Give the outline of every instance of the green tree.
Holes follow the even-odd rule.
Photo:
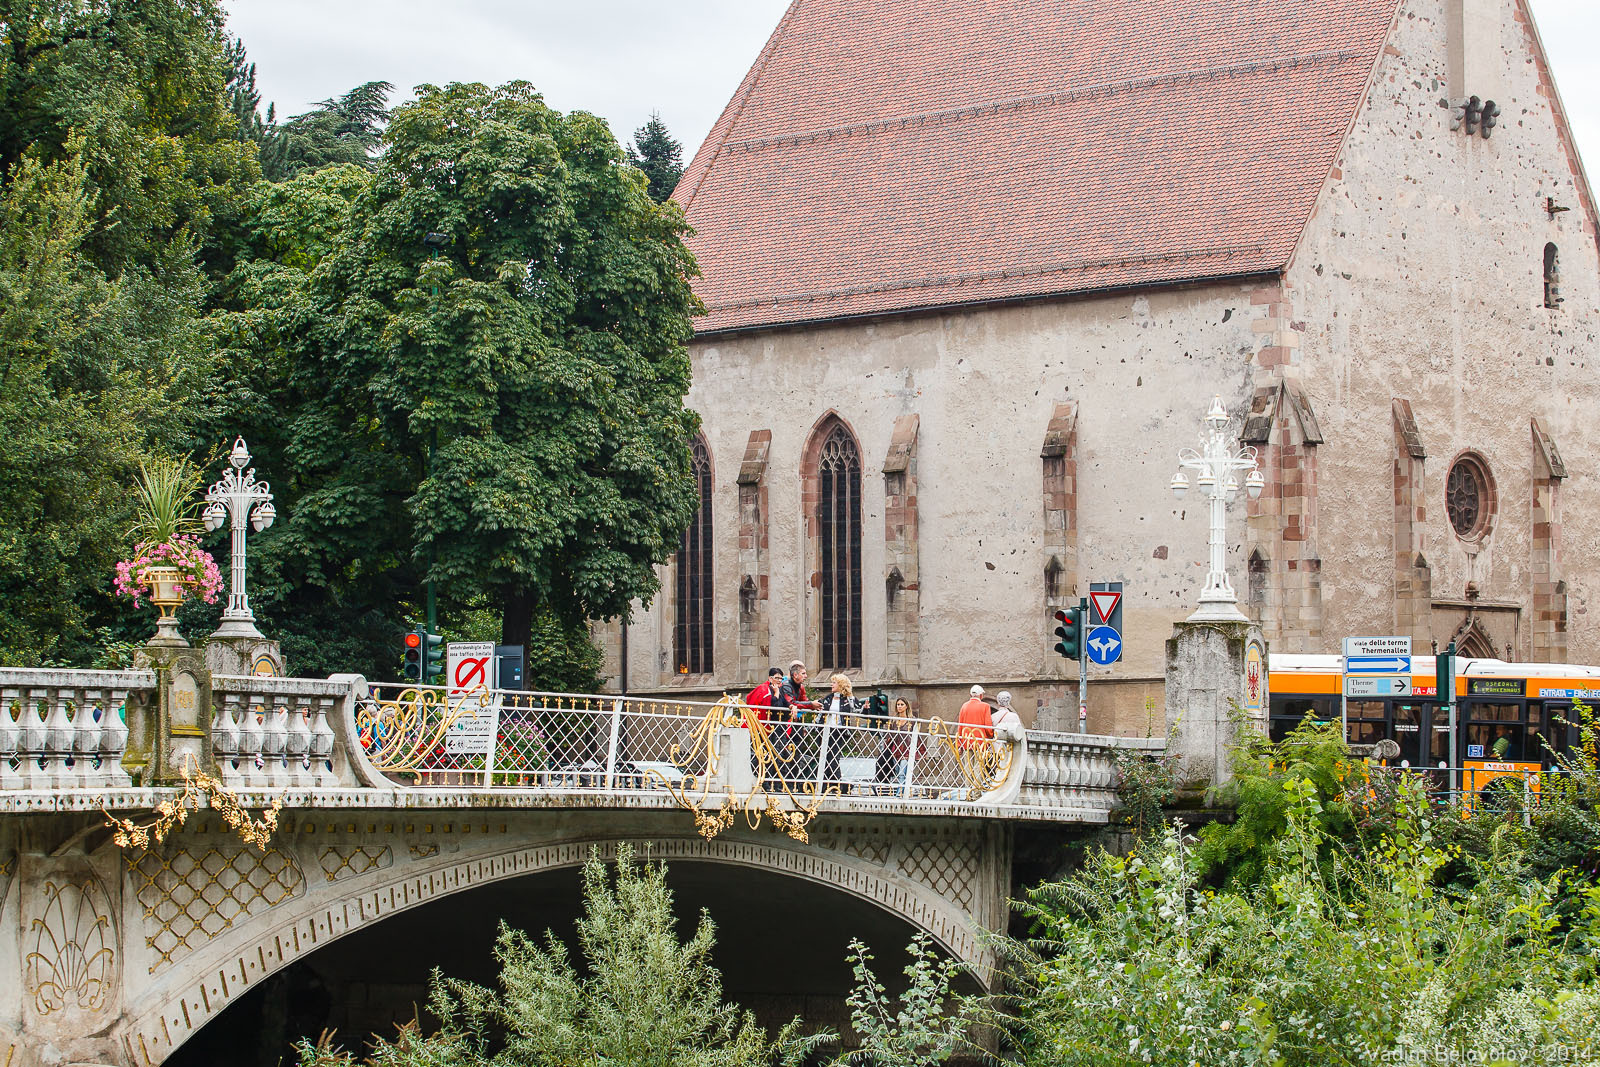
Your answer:
[[[907,986],[896,1002],[871,969],[873,957],[859,940],[851,940],[848,956],[856,983],[846,1002],[850,1005],[852,1026],[862,1044],[841,1058],[841,1063],[857,1067],[932,1067],[950,1058],[959,1049],[966,1046],[966,1022],[961,1012],[949,1010],[955,980],[962,969],[960,963],[935,951],[930,936],[919,932],[907,948],[909,960],[904,970]]]
[[[116,555],[125,547],[138,465],[155,443],[181,435],[187,401],[207,368],[194,310],[204,286],[189,245],[174,245],[158,282],[151,272],[133,271],[109,280],[84,252],[94,224],[93,184],[76,140],[61,160],[48,164],[29,152],[13,167],[0,194],[0,421],[8,428],[0,437],[0,603],[0,660],[10,664],[89,661],[94,630],[112,618],[109,590]]]
[[[271,181],[280,181],[305,171],[341,164],[370,167],[382,140],[384,127],[389,118],[387,99],[394,86],[388,81],[369,81],[342,95],[320,101],[309,111],[267,128],[263,136],[261,159],[264,176]]]
[[[114,279],[130,269],[158,272],[171,260],[171,245],[194,242],[205,266],[218,278],[231,267],[231,240],[243,197],[258,174],[253,143],[241,139],[226,89],[231,71],[220,5],[214,0],[110,0],[89,4],[58,0],[7,0],[0,8],[0,183],[6,183],[26,152],[47,164],[64,159],[72,140],[90,179],[88,209],[92,224],[83,237],[86,256]]]
[[[656,202],[664,202],[670,197],[683,173],[682,145],[671,137],[659,114],[653,111],[648,122],[634,132],[632,144],[627,148],[628,163],[643,172],[649,180],[648,192]]]
[[[410,1028],[394,1042],[378,1039],[366,1063],[395,1067],[490,1065],[494,1067],[567,1067],[584,1063],[637,1067],[764,1067],[796,1065],[833,1035],[802,1036],[798,1017],[772,1037],[756,1024],[753,1015],[722,999],[721,977],[711,960],[716,930],[705,914],[688,942],[679,940],[664,865],[637,865],[626,847],[619,850],[614,879],[599,858],[592,855],[584,870],[585,912],[576,929],[584,966],[576,967],[565,945],[550,932],[542,943],[502,925],[494,953],[500,966],[499,991],[434,975],[429,1005],[441,1028],[427,1037]],[[301,1043],[300,1067],[350,1067],[354,1059],[342,1051]]]
[[[613,618],[658,590],[655,567],[673,551],[697,501],[687,444],[698,422],[685,408],[694,262],[681,241],[687,225],[676,205],[654,205],[603,122],[588,113],[559,114],[524,82],[493,89],[480,85],[423,86],[419,98],[395,111],[370,187],[355,199],[349,220],[294,294],[275,291],[271,341],[282,347],[295,396],[284,427],[296,481],[318,505],[297,532],[309,548],[361,544],[359,565],[391,573],[394,559],[413,552],[458,607],[497,609],[505,643],[530,646],[535,619],[550,613],[570,630],[588,619]]]

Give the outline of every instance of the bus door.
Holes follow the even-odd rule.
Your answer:
[[[1392,705],[1392,738],[1401,749],[1400,759],[1413,769],[1436,765],[1437,760],[1432,758],[1431,704],[1419,701],[1396,700]]]

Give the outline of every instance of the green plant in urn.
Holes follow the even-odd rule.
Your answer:
[[[202,480],[201,471],[185,459],[159,459],[141,464],[140,479],[136,487],[135,520],[127,535],[135,542],[131,558],[116,564],[115,592],[132,598],[137,607],[147,597],[159,610],[157,630],[149,644],[179,647],[188,645],[177,629],[175,611],[188,594],[197,593],[208,603],[214,603],[222,586],[220,571],[213,557],[200,546],[199,534],[203,527],[197,504]]]

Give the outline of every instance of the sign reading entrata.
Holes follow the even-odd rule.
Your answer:
[[[1359,677],[1347,676],[1344,681],[1345,696],[1353,697],[1411,696],[1411,683],[1409,677]]]
[[[1544,698],[1594,700],[1600,699],[1600,689],[1547,688],[1541,687],[1538,694]]]
[[[1411,640],[1410,636],[1393,636],[1389,637],[1346,637],[1343,643],[1343,652],[1346,657],[1394,656],[1410,657],[1412,653]]]
[[[446,670],[449,703],[465,702],[464,712],[451,724],[445,738],[445,751],[454,754],[487,754],[496,731],[497,703],[480,703],[472,694],[495,688],[495,644],[491,642],[452,642],[447,645]]]

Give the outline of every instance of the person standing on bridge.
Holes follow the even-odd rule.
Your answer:
[[[994,724],[989,705],[983,698],[984,688],[976,684],[971,687],[969,700],[961,707],[958,718],[957,738],[960,749],[967,751],[986,745],[994,736]]]
[[[783,685],[783,673],[781,668],[774,666],[769,669],[767,678],[746,696],[744,703],[755,710],[756,718],[763,723],[767,722],[770,710],[774,705]]]

